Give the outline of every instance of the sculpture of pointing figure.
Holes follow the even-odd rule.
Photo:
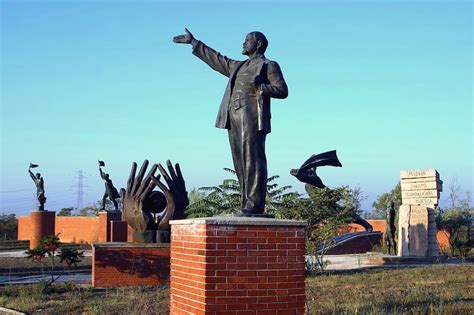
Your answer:
[[[117,190],[114,186],[111,179],[110,180],[109,174],[103,172],[101,168],[101,166],[105,166],[105,164],[103,161],[99,161],[99,170],[101,177],[104,181],[105,187],[105,191],[103,197],[102,196],[101,210],[105,210],[105,202],[107,198],[108,197],[112,202],[115,208],[115,212],[119,210],[118,205],[116,199],[120,197],[120,196]]]
[[[229,78],[223,99],[220,106],[216,122],[216,127],[228,130],[229,141],[231,149],[234,167],[239,181],[241,194],[241,216],[264,216],[264,212],[267,178],[267,162],[265,152],[265,145],[266,135],[271,132],[270,123],[270,98],[286,98],[288,94],[288,89],[279,66],[276,62],[267,59],[264,54],[268,44],[266,37],[261,32],[252,32],[247,35],[243,44],[242,54],[249,56],[245,62],[231,59],[222,55],[198,40],[186,29],[184,34],[173,38],[174,43],[191,44],[193,54],[202,60],[215,70]]]
[[[36,175],[31,172],[31,168],[39,167],[38,166],[38,165],[30,163],[30,165],[28,171],[30,175],[36,186],[37,192],[37,197],[39,204],[38,210],[40,211],[44,211],[44,205],[46,201],[44,185],[44,180],[40,173],[36,173]]]

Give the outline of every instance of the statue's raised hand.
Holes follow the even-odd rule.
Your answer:
[[[165,195],[167,201],[166,208],[158,226],[158,230],[169,230],[169,220],[173,219],[177,219],[177,220],[186,218],[185,210],[189,204],[189,202],[184,179],[178,162],[174,167],[168,159],[167,163],[168,173],[160,163],[158,166],[159,170],[166,182],[167,186],[160,181],[160,176],[151,178],[156,186],[158,186]]]
[[[185,34],[173,37],[173,42],[175,43],[186,44],[190,44],[194,38],[191,32],[186,28],[185,29]]]
[[[155,163],[145,178],[144,176],[149,163],[148,160],[145,160],[137,176],[135,176],[137,165],[134,161],[128,181],[126,189],[121,188],[121,195],[123,207],[123,217],[132,228],[136,231],[156,230],[156,224],[150,212],[144,210],[144,203],[147,196],[156,186],[155,181],[156,179],[154,174],[159,166]]]

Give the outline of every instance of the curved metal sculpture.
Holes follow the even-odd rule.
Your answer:
[[[305,183],[305,189],[308,194],[314,189],[320,188],[318,189],[326,188],[320,177],[316,173],[316,169],[322,166],[326,166],[343,167],[339,160],[337,156],[336,150],[334,150],[314,155],[313,155],[303,163],[299,169],[291,169],[290,174],[296,177],[301,182]],[[368,222],[359,216],[358,216],[353,219],[353,223],[360,225],[364,227],[366,231],[370,232],[374,229]]]
[[[148,160],[144,160],[140,170],[136,176],[137,163],[133,162],[126,189],[121,189],[123,216],[125,220],[134,230],[134,241],[142,243],[168,243],[170,240],[170,228],[169,221],[173,219],[185,219],[186,215],[185,211],[189,203],[184,180],[178,163],[174,167],[168,159],[167,164],[168,172],[163,168],[161,164],[154,164],[146,176],[144,176],[149,164]],[[160,181],[161,175],[165,179],[166,185]],[[155,177],[155,173],[158,168],[161,174]],[[152,190],[158,186],[162,192]],[[151,215],[156,213],[157,216]]]
[[[291,169],[290,174],[296,177],[300,181],[306,184],[305,189],[307,193],[316,187],[319,188],[325,188],[325,186],[320,178],[316,173],[317,167],[326,166],[343,167],[339,160],[337,156],[336,150],[330,151],[315,155],[313,155],[302,164],[299,169]]]

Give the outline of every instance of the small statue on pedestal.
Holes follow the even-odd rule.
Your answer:
[[[107,197],[110,199],[113,204],[115,208],[115,211],[119,211],[118,204],[116,200],[116,199],[120,197],[120,196],[117,190],[114,186],[108,174],[102,171],[101,167],[105,167],[105,162],[103,161],[98,161],[99,163],[99,170],[101,178],[104,180],[105,187],[105,191],[103,197],[102,196],[101,210],[105,210],[105,204]]]
[[[35,175],[31,172],[31,168],[35,168],[39,166],[36,164],[30,163],[28,171],[37,188],[37,197],[39,204],[38,210],[40,211],[44,211],[44,205],[46,201],[44,185],[44,180],[40,173],[36,173],[36,175]]]

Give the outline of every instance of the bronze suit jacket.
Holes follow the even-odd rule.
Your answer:
[[[267,59],[262,55],[257,66],[252,74],[253,78],[260,76],[264,83],[260,86],[262,93],[257,93],[257,116],[258,130],[269,133],[271,130],[270,98],[286,98],[288,94],[288,89],[280,68],[276,62]],[[233,86],[234,79],[239,69],[245,62],[234,60],[222,55],[198,40],[193,40],[192,44],[193,48],[193,54],[205,62],[212,68],[229,78],[225,93],[221,102],[215,125],[218,128],[229,129],[228,116],[229,104]]]

